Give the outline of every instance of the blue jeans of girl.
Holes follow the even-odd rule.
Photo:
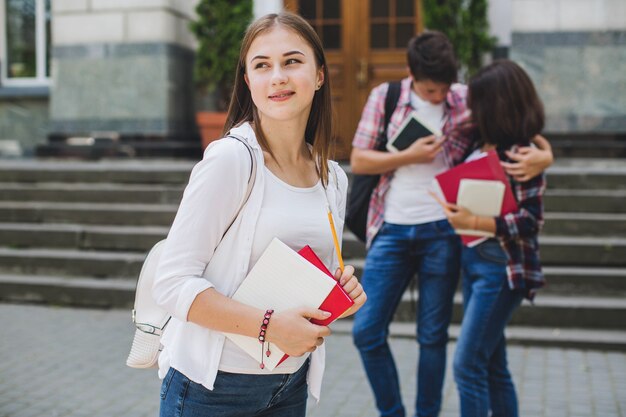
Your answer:
[[[464,314],[453,364],[454,375],[460,398],[461,417],[518,417],[518,407],[515,389],[507,364],[505,335],[504,330],[514,311],[521,303],[523,296],[521,292],[510,290],[507,279],[506,266],[506,256],[497,239],[490,239],[472,248],[464,247],[462,254],[462,268],[463,272],[462,287],[464,303]]]
[[[218,372],[213,391],[209,390],[203,386],[192,381],[174,368],[170,368],[162,383],[161,392],[160,417],[249,417],[253,416],[262,417],[304,417],[306,413],[307,393],[307,379],[308,361],[294,374],[274,375],[253,375]]]
[[[354,342],[359,351],[364,367],[375,397],[377,407],[382,417],[405,417],[405,410],[402,402],[396,365],[388,344],[389,325],[408,285],[416,272],[418,276],[419,302],[417,313],[417,337],[419,344],[419,358],[417,375],[418,385],[416,416],[437,416],[440,408],[446,363],[446,348],[448,340],[448,327],[451,319],[454,293],[458,282],[460,257],[460,241],[446,219],[419,225],[399,225],[384,223],[368,252],[361,282],[369,300],[356,314],[353,329]]]

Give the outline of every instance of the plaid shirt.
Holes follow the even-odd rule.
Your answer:
[[[389,85],[388,83],[383,83],[372,90],[365,106],[356,132],[352,143],[353,147],[363,149],[376,149],[376,139],[384,129],[384,114],[385,100]],[[442,133],[450,139],[461,141],[457,147],[459,149],[467,148],[471,143],[455,132],[460,131],[461,124],[467,120],[466,103],[466,97],[467,87],[460,84],[453,84],[446,98],[444,109],[444,123]],[[372,194],[368,211],[367,232],[367,243],[368,248],[382,225],[384,220],[385,197],[394,173],[389,172],[381,175],[380,181]],[[401,81],[401,91],[396,108],[390,119],[389,125],[387,129],[387,137],[391,138],[396,132],[409,113],[413,110],[410,103],[410,95],[412,80],[410,76]],[[446,157],[446,162],[450,163],[450,158]]]
[[[518,211],[494,218],[496,222],[496,236],[499,240],[503,249],[507,255],[507,272],[510,288],[523,291],[526,298],[532,300],[537,289],[545,285],[545,279],[542,272],[539,255],[538,234],[544,222],[543,217],[543,204],[542,197],[546,188],[546,177],[544,173],[524,182],[518,182],[509,176],[513,192],[518,204]],[[500,160],[508,160],[503,152],[499,152]]]

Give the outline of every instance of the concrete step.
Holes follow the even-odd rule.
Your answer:
[[[135,280],[116,278],[103,279],[84,277],[65,277],[45,275],[22,275],[0,274],[0,300],[6,302],[21,302],[70,306],[116,308],[123,308],[132,309],[136,284]]]
[[[142,184],[91,183],[0,183],[0,201],[44,201],[64,203],[74,202],[83,203],[95,202],[108,203],[134,203],[147,204],[151,203],[164,204],[178,204],[182,196],[183,186]]]
[[[72,224],[6,223],[0,223],[0,241],[3,245],[15,248],[22,247],[49,248],[69,248],[91,250],[134,251],[147,251],[158,241],[166,237],[168,231],[168,227],[148,226],[97,226]]]
[[[622,190],[626,189],[626,162],[620,162],[622,163],[617,166],[605,166],[591,165],[585,166],[581,165],[575,166],[556,166],[548,169],[547,173],[548,189],[598,189],[602,190],[613,189],[617,189]]]
[[[113,277],[137,277],[145,257],[145,253],[124,252],[86,251],[63,249],[22,249],[0,248],[0,273],[44,275],[75,276],[81,276],[102,278]]]
[[[155,204],[83,202],[13,201],[0,201],[0,222],[33,223],[59,223],[113,225],[170,226],[179,204]],[[626,236],[626,213],[619,214],[603,213],[545,213],[544,235]]]
[[[0,201],[31,201],[66,203],[72,202],[83,203],[91,203],[170,204],[178,204],[182,195],[184,185],[132,184],[106,183],[51,183],[0,183]],[[547,212],[615,213],[626,213],[626,190],[568,190],[548,190],[545,199],[545,208]]]
[[[549,266],[542,268],[548,284],[540,290],[540,294],[580,296],[595,296],[626,297],[626,268],[613,268]],[[355,267],[355,276],[360,277],[363,275],[364,259],[346,259],[345,263]]]
[[[121,214],[109,211],[103,214],[95,210],[75,210],[81,216],[74,216],[88,224],[10,223],[5,222],[13,219],[4,217],[0,202],[0,218],[5,221],[0,224],[0,242],[6,246],[17,247],[62,248],[60,247],[94,250],[113,250],[145,252],[156,242],[166,236],[170,220],[168,214],[173,216],[173,209],[169,212],[134,208]],[[540,235],[541,257],[544,266],[592,266],[615,267],[626,266],[626,239],[606,237],[551,236]],[[346,230],[343,241],[343,254],[346,259],[361,259],[365,257],[365,246]],[[101,217],[111,218],[111,223],[115,220],[124,220],[127,225],[132,219],[137,226],[119,225],[108,226],[90,225],[89,222],[96,222]],[[46,216],[39,216],[35,213],[26,219],[36,222],[39,218],[44,217],[49,221],[64,221],[54,217],[55,212],[48,212]],[[152,224],[157,223],[147,221],[147,217],[168,226],[140,226],[145,223]],[[29,213],[25,210],[13,212],[21,216],[20,220],[24,220],[24,215]]]
[[[548,346],[577,349],[589,349],[621,351],[626,350],[626,331],[620,330],[606,330],[575,328],[568,329],[558,328],[543,328],[514,325],[509,325],[506,329],[507,344],[512,345],[543,346]],[[404,322],[392,322],[389,331],[391,337],[416,339],[416,327],[414,323]],[[331,325],[334,334],[352,334],[353,320],[346,319],[337,321]],[[457,340],[460,332],[460,325],[452,324],[449,328],[449,335],[451,340]]]
[[[626,239],[622,238],[571,237],[553,236],[541,236],[539,240],[542,264],[545,266],[560,266],[564,265],[573,266],[589,266],[622,267],[626,266]]]
[[[166,159],[158,159],[104,160],[92,162],[65,160],[44,160],[40,159],[22,160],[5,160],[0,168],[0,182],[62,182],[97,183],[101,182],[145,184],[185,184],[188,180],[189,174],[195,162]],[[626,159],[593,159],[559,158],[548,171],[549,189],[626,189]],[[342,167],[351,176],[349,164],[343,162]]]
[[[73,249],[115,251],[125,251],[144,254],[158,241],[167,236],[167,228],[146,226],[142,227],[128,226],[98,226],[63,224],[12,224],[0,223],[0,242],[13,249],[22,248],[64,248]],[[562,294],[626,295],[626,268],[615,268],[546,266],[544,269],[549,285],[541,291]],[[361,276],[364,263],[362,258],[346,258],[346,262],[356,266],[357,276]]]
[[[545,194],[544,203],[546,212],[573,212],[596,213],[626,213],[626,190],[582,190],[560,189],[548,189]]]
[[[77,203],[31,202],[12,202],[0,201],[0,222],[35,223],[60,223],[110,225],[170,226],[174,218],[178,205],[172,204],[163,204]]]
[[[4,160],[0,169],[0,182],[55,182],[70,183],[74,182],[85,183],[99,183],[104,182],[126,184],[172,184],[181,185],[187,182],[194,162],[190,161],[161,160],[155,159],[143,160],[139,159],[125,160],[105,160],[94,162],[63,160],[20,159],[22,160]]]
[[[548,180],[548,189],[569,189],[580,190],[587,189],[608,190],[613,189],[622,190],[626,190],[626,158],[557,158],[554,165],[547,170]],[[352,174],[349,163],[341,163],[342,167],[350,179]]]
[[[539,240],[542,265],[547,266],[564,266],[562,265],[589,267],[593,266],[612,267],[626,267],[626,239],[622,238],[606,237],[554,236],[542,235]],[[365,257],[365,245],[351,233],[346,231],[343,237],[343,255],[345,259],[361,259]]]
[[[622,298],[596,297],[581,297],[546,295],[538,294],[533,304],[524,302],[511,319],[511,324],[516,325],[539,327],[557,327],[566,328],[577,327],[602,329],[625,330],[624,319],[626,315],[626,299]],[[416,317],[415,300],[419,300],[418,293],[406,291],[393,319],[399,321],[414,321]],[[462,316],[462,296],[458,292],[455,296],[453,316],[453,323],[460,323]]]
[[[92,278],[80,275],[73,277],[64,277],[51,273],[38,275],[26,274],[17,274],[3,271],[0,275],[0,299],[4,301],[14,301],[72,305],[112,307],[130,307],[134,299],[135,278],[115,277],[104,279]],[[624,330],[623,317],[626,317],[626,300],[622,298],[596,297],[573,297],[538,295],[534,305],[525,302],[512,319],[512,325],[559,328],[575,328],[579,327],[609,330]],[[419,300],[418,294],[407,291],[398,307],[394,320],[401,322],[413,322],[416,316],[414,303],[410,300]],[[459,324],[462,316],[462,297],[459,293],[455,297],[454,317],[453,322]]]
[[[619,213],[585,213],[575,212],[571,213],[559,212],[545,212],[544,217],[545,221],[541,235],[585,236],[606,237],[618,237],[622,236],[626,237],[626,211]]]

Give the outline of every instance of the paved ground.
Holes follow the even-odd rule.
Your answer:
[[[0,304],[0,417],[153,417],[158,415],[159,383],[154,370],[133,370],[124,365],[133,332],[129,311],[109,311]],[[520,398],[522,415],[526,417],[580,417],[584,416],[605,417],[626,416],[626,353],[512,346],[509,349],[510,363]],[[309,417],[376,417],[369,388],[349,335],[337,333],[328,340],[328,361],[322,400],[319,406],[310,404]],[[401,374],[406,407],[411,410],[414,403],[416,347],[413,341],[406,339],[392,339],[392,345]],[[448,369],[442,416],[458,416],[458,402],[455,387]]]

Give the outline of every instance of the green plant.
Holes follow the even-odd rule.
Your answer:
[[[252,0],[200,0],[196,7],[197,20],[190,22],[190,29],[198,41],[194,67],[194,79],[201,93],[216,93],[217,109],[226,111],[232,90],[241,42],[246,29],[252,18]]]
[[[426,28],[440,31],[446,34],[453,43],[464,73],[471,75],[477,71],[482,65],[482,59],[484,54],[492,51],[496,43],[496,39],[489,35],[489,27],[487,17],[487,0],[423,0],[424,22]]]

